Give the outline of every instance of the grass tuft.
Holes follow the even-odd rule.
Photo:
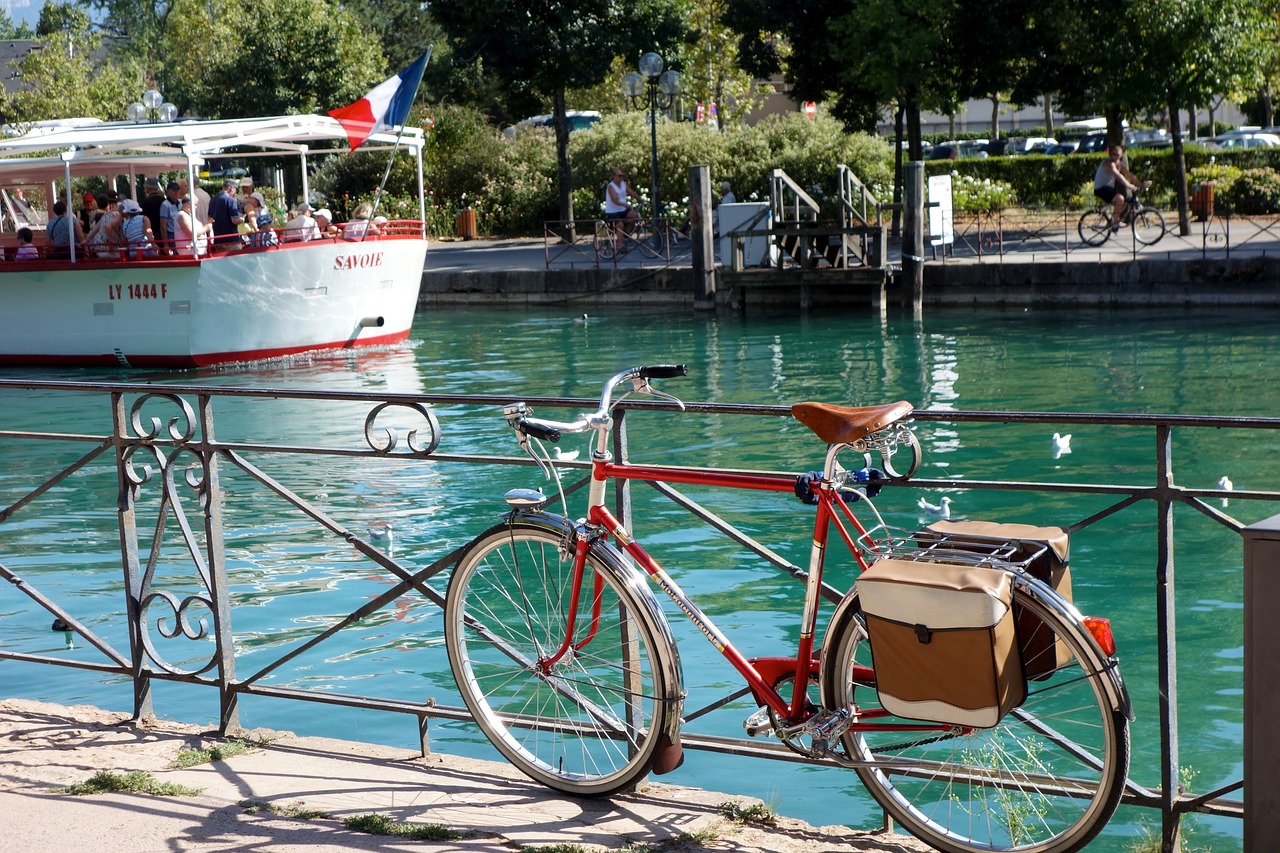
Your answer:
[[[753,804],[745,807],[741,804],[736,802],[726,802],[717,807],[717,811],[721,816],[734,823],[773,826],[777,824],[777,816],[773,809],[762,803]]]
[[[369,834],[394,836],[427,841],[444,841],[459,840],[463,838],[463,834],[438,824],[398,823],[384,816],[375,814],[368,814],[348,818],[343,821],[344,826],[348,829]]]
[[[284,806],[260,801],[245,800],[238,803],[247,813],[253,815],[266,813],[299,820],[331,820],[335,818],[332,814],[316,809],[307,808],[301,803]]]
[[[86,795],[117,792],[142,793],[157,796],[197,796],[202,790],[171,783],[162,783],[149,773],[137,771],[121,775],[105,771],[100,771],[85,782],[57,789],[59,793],[75,795]]]
[[[178,754],[171,766],[175,769],[183,769],[195,766],[224,760],[256,750],[260,746],[253,742],[241,739],[235,739],[205,748],[188,748],[179,750]]]

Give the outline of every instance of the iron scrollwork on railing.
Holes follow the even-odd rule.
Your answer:
[[[366,417],[364,427],[365,440],[377,454],[386,455],[393,453],[399,443],[401,431],[405,431],[405,444],[411,456],[428,456],[438,447],[441,436],[440,424],[431,406],[427,404],[394,401],[379,404]],[[399,424],[378,426],[377,421],[381,414],[393,410],[406,410],[421,418],[427,431],[425,443],[422,431],[424,426],[407,427]]]

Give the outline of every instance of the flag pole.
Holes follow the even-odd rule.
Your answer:
[[[382,179],[375,193],[375,198],[367,225],[361,238],[362,242],[366,239],[372,227],[373,220],[376,216],[387,181],[404,132],[405,126],[403,122],[399,124],[399,129]],[[434,49],[434,45],[429,45],[426,51],[421,73],[414,85],[412,94],[408,101],[410,109],[414,101]],[[405,120],[407,121],[408,113],[406,112]]]

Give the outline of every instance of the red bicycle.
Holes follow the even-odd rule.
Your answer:
[[[771,735],[810,760],[852,768],[882,807],[910,833],[948,852],[1079,850],[1102,829],[1120,800],[1128,771],[1130,706],[1106,620],[1087,618],[1029,567],[1044,551],[1021,539],[891,529],[871,500],[883,484],[904,482],[919,467],[921,448],[905,420],[913,409],[907,402],[858,409],[802,402],[792,412],[828,446],[822,471],[801,477],[617,463],[609,450],[613,406],[634,392],[684,404],[653,387],[650,380],[685,375],[679,364],[626,369],[606,382],[597,410],[568,423],[537,418],[523,402],[506,407],[506,418],[522,445],[548,474],[556,469],[543,445],[566,434],[594,432],[586,518],[546,511],[550,497],[524,488],[507,493],[508,514],[469,545],[453,572],[447,593],[445,633],[451,666],[464,700],[487,737],[520,770],[541,783],[575,795],[602,796],[629,790],[648,774],[678,767],[683,685],[677,646],[646,574],[744,678],[760,709],[743,723],[752,736]],[[797,648],[777,656],[747,659],[605,506],[606,486],[611,479],[636,479],[796,494],[817,509]],[[890,646],[873,625],[869,579],[887,567],[925,570],[994,568],[1013,605],[1022,690],[991,719],[953,710],[938,698],[966,678],[957,670],[938,677],[919,703],[890,701]],[[843,543],[864,574],[829,616],[820,646],[817,639],[823,570],[832,540]],[[914,625],[920,643],[943,642],[945,631]],[[630,390],[614,401],[619,385]]]

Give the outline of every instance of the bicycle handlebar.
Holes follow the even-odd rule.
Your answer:
[[[562,422],[531,417],[529,408],[523,402],[507,406],[504,411],[510,426],[517,431],[521,445],[527,447],[526,436],[555,443],[566,433],[579,433],[604,425],[613,404],[612,397],[615,388],[629,380],[636,384],[634,390],[658,394],[646,381],[651,378],[671,378],[688,375],[688,367],[683,364],[658,364],[630,368],[615,375],[605,383],[601,396],[599,409],[594,413],[582,416],[572,422]]]

